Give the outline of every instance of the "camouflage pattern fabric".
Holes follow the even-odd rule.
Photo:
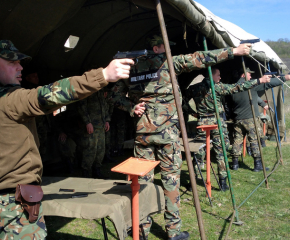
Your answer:
[[[65,78],[65,79],[60,80],[45,86],[38,88],[38,100],[40,104],[43,108],[48,109],[55,108],[57,104],[61,104],[66,105],[70,103],[72,103],[79,100],[78,96],[75,90],[73,85],[70,83],[69,78]],[[59,105],[58,108],[60,107]]]
[[[214,116],[215,114],[214,101],[211,88],[210,81],[207,77],[203,81],[197,84],[189,86],[184,97],[186,103],[188,103],[191,98],[193,98],[195,102],[197,111],[200,117],[209,116]],[[220,114],[224,111],[221,98],[224,96],[229,95],[247,90],[257,86],[258,82],[256,79],[249,81],[240,83],[232,84],[225,84],[220,82],[215,84],[214,85],[216,96],[217,103],[218,107],[218,110]]]
[[[260,118],[258,116],[257,119],[257,125],[258,129],[259,137],[265,141],[267,138],[268,137],[264,135],[262,128],[262,124],[263,124]],[[250,147],[250,143],[248,137],[246,139],[246,146],[249,147]]]
[[[257,124],[259,135],[259,137],[263,139],[264,140],[268,139],[267,138],[264,134],[263,131],[263,122],[262,122],[260,117],[257,117]]]
[[[222,132],[223,132],[225,144],[226,150],[228,150],[230,146],[229,134],[228,127],[226,121],[222,118],[221,117]]]
[[[181,226],[181,219],[179,214],[180,200],[179,188],[180,186],[180,176],[182,161],[181,151],[179,137],[180,130],[175,125],[165,129],[161,133],[151,134],[139,134],[136,136],[134,153],[136,158],[142,158],[152,160],[159,160],[161,169],[161,178],[164,191],[166,204],[164,216],[166,223],[165,227],[169,237],[173,237],[179,234]],[[153,170],[143,177],[140,177],[140,180],[153,182],[154,178],[154,170]],[[150,220],[143,225],[144,230],[146,235],[148,235],[150,231]]]
[[[151,36],[146,39],[148,46],[152,47],[162,45],[160,44],[164,44],[164,42],[162,36],[158,35],[154,35],[152,36]],[[170,46],[171,45],[174,45],[177,44],[171,41],[169,41]]]
[[[21,60],[26,58],[30,58],[30,57],[24,54],[19,52],[19,51],[10,40],[0,40],[0,57],[6,60],[14,61]]]
[[[83,126],[83,135],[81,138],[83,148],[82,157],[82,168],[91,172],[92,167],[100,167],[104,157],[105,153],[105,123],[110,120],[106,108],[106,101],[104,95],[104,91],[100,90],[89,97],[83,100],[78,103],[78,111],[84,124],[86,125],[92,123],[94,130],[93,134],[88,134],[85,126]]]
[[[243,143],[244,136],[247,134],[251,149],[253,158],[254,157],[260,157],[260,153],[257,141],[257,137],[255,129],[254,121],[251,117],[250,119],[238,120],[234,123],[234,142],[232,150],[232,156],[234,157],[238,157],[241,155]]]
[[[216,161],[217,159],[218,167],[218,175],[224,177],[228,176],[227,175],[222,147],[220,135],[218,129],[216,129],[210,131],[210,138],[212,141],[213,148],[215,156]],[[217,124],[217,120],[216,117],[202,117],[204,118],[200,118],[197,125],[199,126],[206,125],[213,125]],[[202,162],[206,155],[205,148],[201,148],[197,154],[196,152],[196,156],[198,160],[198,161]],[[197,134],[196,139],[198,139],[205,140],[206,134],[206,132],[201,130],[202,129],[197,129]],[[224,134],[225,143],[227,148],[229,146],[229,142],[228,135]],[[224,121],[221,117],[221,123],[223,126],[224,122]],[[212,156],[211,159],[213,159]]]
[[[181,225],[181,221],[178,210],[179,206],[179,193],[180,170],[182,161],[180,155],[180,144],[178,140],[179,134],[177,130],[178,118],[168,66],[165,53],[159,54],[149,55],[140,60],[138,64],[132,67],[129,79],[118,81],[113,88],[112,99],[117,107],[121,109],[129,112],[133,118],[135,105],[139,103],[145,102],[146,109],[143,115],[137,119],[135,156],[143,158],[158,159],[162,160],[161,174],[163,176],[163,186],[167,197],[165,218],[166,224],[166,230],[169,237],[173,237],[179,234]],[[183,73],[201,69],[233,58],[233,48],[226,48],[217,50],[196,52],[192,54],[173,56],[173,62],[176,75]],[[177,162],[167,168],[166,165],[171,161]],[[168,169],[176,169],[168,174]],[[173,137],[165,137],[172,134],[177,134]],[[170,187],[170,181],[176,181]],[[179,88],[180,102],[182,97]],[[152,151],[154,148],[159,149],[156,152]],[[143,144],[145,149],[141,149]],[[173,194],[176,199],[172,199]],[[167,181],[168,176],[171,180]],[[128,92],[128,98],[125,96]],[[171,189],[174,185],[174,191]]]
[[[105,100],[105,104],[106,114],[108,117],[107,116],[107,121],[110,122],[110,127],[109,131],[105,132],[105,153],[108,157],[110,155],[111,149],[111,130],[112,126],[111,122],[112,118],[111,117],[113,113],[114,108],[113,104],[112,104],[108,101],[108,97],[106,97]]]
[[[34,223],[29,223],[28,215],[22,208],[19,202],[15,202],[15,194],[0,194],[0,240],[10,240],[14,239],[15,240],[19,239],[24,240],[44,240],[47,235],[47,232],[43,215],[42,214],[42,205],[40,205],[40,210],[38,220]]]
[[[195,101],[197,112],[200,117],[198,122],[198,126],[205,125],[210,125],[217,124],[217,120],[215,114],[214,100],[212,95],[212,91],[209,78],[205,78],[202,82],[190,86],[187,90],[184,97],[186,103],[188,103],[192,97]],[[242,83],[230,84],[224,84],[220,82],[214,84],[218,109],[220,115],[223,114],[224,110],[222,103],[222,96],[229,95],[235,93],[244,91],[251,88],[255,87],[258,83],[256,79]],[[218,129],[210,131],[211,138],[213,141],[213,147],[215,154],[215,158],[218,163],[218,169],[219,175],[225,177],[227,176],[224,159],[221,141]],[[223,129],[225,145],[228,150],[230,144],[229,141],[227,126],[223,118],[220,116],[221,124]],[[198,161],[202,162],[205,156],[205,151],[203,147],[196,155]],[[204,140],[207,132],[198,129],[196,139],[200,140]],[[189,109],[191,107],[188,105]]]
[[[84,124],[86,125],[91,122],[94,127],[99,128],[104,127],[106,122],[111,120],[110,119],[106,106],[106,101],[104,97],[104,92],[105,91],[101,90],[82,100],[78,102],[78,112]]]
[[[146,110],[142,117],[138,119],[136,133],[153,133],[160,132],[166,128],[174,125],[178,123],[177,111],[174,99],[173,90],[171,82],[165,53],[146,56],[140,60],[138,64],[132,68],[131,74],[129,79],[118,81],[114,87],[112,97],[116,106],[123,110],[130,112],[131,116],[134,116],[134,109],[135,105],[142,102],[146,102]],[[233,58],[232,48],[226,48],[226,49],[207,51],[202,51],[191,54],[175,56],[173,58],[173,62],[176,75],[186,72],[189,72],[210,66],[226,60]],[[126,98],[126,94],[128,91],[128,98]],[[180,97],[181,99],[181,93],[179,90]]]
[[[91,172],[91,169],[96,167],[100,167],[102,166],[102,162],[105,154],[105,132],[104,128],[94,128],[94,132],[91,134],[84,133],[84,134],[81,139],[82,144],[83,148],[82,153],[82,165],[81,163],[82,168]]]

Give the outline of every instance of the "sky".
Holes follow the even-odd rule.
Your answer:
[[[290,6],[290,0],[198,0],[197,2],[204,6],[214,14],[219,17],[226,20],[231,22],[237,25],[243,29],[247,32],[254,35],[264,41],[271,40],[276,41],[280,38],[286,39],[287,37],[290,41],[290,12],[289,14]]]

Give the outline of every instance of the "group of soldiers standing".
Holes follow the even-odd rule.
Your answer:
[[[108,100],[111,94],[110,88],[105,88],[82,100],[59,109],[53,114],[38,116],[36,119],[36,124],[40,144],[39,151],[45,166],[51,163],[53,156],[58,156],[57,161],[61,160],[67,167],[69,173],[74,173],[76,169],[80,166],[82,170],[82,176],[87,178],[91,177],[96,178],[107,179],[106,175],[102,173],[102,163],[114,162],[117,159],[113,158],[124,155],[123,145],[127,137],[133,138],[134,127],[128,126],[128,114],[117,108]],[[33,72],[26,75],[23,86],[27,88],[37,87],[39,83],[37,72]],[[127,129],[129,134],[125,133]]]
[[[140,60],[137,65],[131,66],[130,77],[119,81],[110,88],[103,88],[84,99],[58,110],[55,117],[42,116],[43,120],[49,122],[52,118],[51,129],[56,130],[59,151],[73,169],[74,153],[80,153],[77,159],[81,159],[82,177],[107,178],[102,172],[102,161],[112,161],[111,156],[122,153],[126,130],[132,133],[130,137],[135,138],[134,157],[155,160],[160,160],[161,176],[166,202],[165,216],[167,234],[169,240],[189,239],[189,233],[181,230],[182,221],[179,214],[180,198],[179,192],[182,161],[181,149],[179,140],[180,136],[179,122],[165,53],[165,49],[162,37],[154,35],[146,39],[152,49],[149,55]],[[234,122],[234,141],[232,149],[232,170],[238,170],[238,157],[241,151],[241,144],[246,134],[249,140],[255,165],[254,171],[262,171],[260,154],[257,145],[257,138],[253,126],[253,117],[250,112],[248,100],[244,91],[249,90],[253,92],[281,85],[282,82],[267,75],[257,79],[251,79],[250,75],[245,79],[245,74],[241,72],[235,84],[225,84],[220,82],[220,70],[214,67],[213,72],[214,87],[217,98],[219,116],[225,116],[222,104],[223,96],[231,96],[233,104]],[[201,51],[190,54],[174,56],[173,61],[176,75],[197,70],[232,59],[236,56],[249,55],[251,44],[243,44],[236,48],[227,48],[208,51]],[[184,95],[186,102],[193,97],[197,110],[194,114],[198,117],[198,125],[211,125],[217,123],[210,81],[207,76],[202,82],[189,88]],[[219,132],[214,129],[211,133],[215,155],[218,165],[218,173],[222,191],[228,190],[227,177]],[[143,224],[147,240],[152,221],[148,215],[147,222]],[[153,182],[154,176],[153,170],[140,179]],[[227,146],[229,146],[226,123],[221,117]],[[205,133],[198,130],[196,140],[205,140]],[[206,153],[202,148],[197,156],[201,163]],[[257,105],[258,94],[253,94],[253,105]],[[127,115],[133,117],[135,121],[127,124],[121,121],[128,122]],[[40,136],[40,146],[45,142],[45,137]],[[282,80],[290,80],[290,76],[286,75]],[[250,74],[251,70],[247,69],[246,74]],[[113,140],[115,144],[108,144]],[[41,152],[46,151],[40,147]]]

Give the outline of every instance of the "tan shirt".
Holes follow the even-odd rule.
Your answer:
[[[41,183],[42,170],[42,163],[38,149],[39,145],[35,122],[35,117],[41,115],[47,114],[62,106],[81,99],[85,98],[109,84],[104,78],[101,67],[100,69],[88,71],[81,76],[77,76],[69,78],[69,88],[73,89],[73,100],[68,99],[64,100],[57,99],[49,102],[49,106],[43,106],[39,104],[38,97],[39,93],[43,87],[39,87],[36,89],[27,90],[20,87],[11,87],[6,95],[0,97],[0,190],[10,188],[14,188],[19,184],[26,184],[34,182]],[[58,94],[53,92],[52,96]],[[59,86],[57,90],[59,91]]]

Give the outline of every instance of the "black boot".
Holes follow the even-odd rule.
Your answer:
[[[88,170],[84,169],[82,169],[82,177],[85,178],[90,178],[90,175]]]
[[[95,167],[97,168],[93,169],[92,176],[93,178],[100,179],[108,179],[108,177],[102,174],[101,169],[101,167]]]
[[[260,138],[260,142],[262,147],[266,147],[266,144],[264,139]]]
[[[225,177],[221,177],[220,175],[219,180],[219,182],[221,187],[221,191],[225,191],[229,190],[229,188],[226,182],[227,178]]]
[[[188,240],[189,238],[189,233],[186,231],[181,232],[179,235],[178,235],[174,237],[168,238],[168,240]]]
[[[254,157],[254,167],[253,171],[256,172],[262,171],[263,169],[261,158],[262,157]],[[266,167],[265,170],[267,171],[270,169]]]
[[[251,156],[252,155],[251,148],[250,147],[246,147],[248,155]]]
[[[232,170],[238,170],[239,166],[238,157],[232,157]]]
[[[139,240],[143,240],[148,240],[148,236],[145,236],[145,239],[144,239],[142,235],[140,235],[139,238]]]

